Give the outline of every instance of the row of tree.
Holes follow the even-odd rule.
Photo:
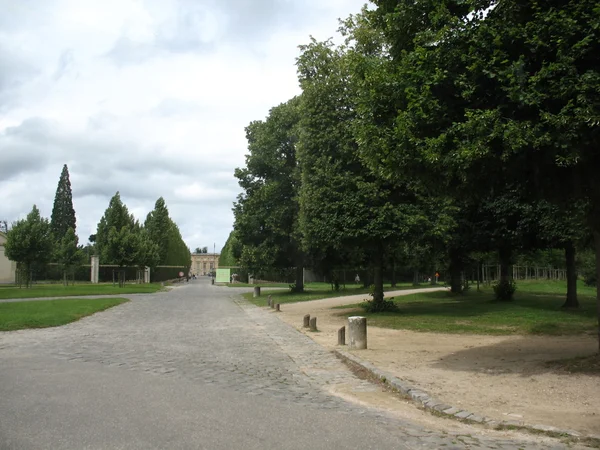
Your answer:
[[[271,110],[266,120],[253,122],[246,129],[249,153],[244,167],[234,172],[243,191],[234,205],[234,252],[240,263],[252,270],[310,265],[322,269],[368,263],[374,272],[374,303],[385,309],[382,274],[385,267],[394,266],[399,261],[430,270],[446,269],[453,292],[461,292],[463,270],[495,251],[501,267],[501,280],[496,289],[497,298],[511,301],[515,289],[510,268],[519,254],[546,248],[564,249],[569,287],[566,306],[577,307],[575,249],[592,249],[595,240],[596,261],[600,258],[600,157],[598,150],[600,131],[600,13],[594,0],[532,2],[483,0],[409,1],[374,0],[374,8],[365,9],[341,23],[342,45],[313,40],[302,48],[297,64],[302,94]],[[298,275],[296,289],[303,289]]]
[[[153,268],[159,265],[166,266],[191,267],[191,255],[189,249],[184,242],[177,226],[170,217],[163,197],[156,201],[154,210],[149,213],[143,225],[130,214],[126,206],[122,203],[119,192],[114,195],[97,227],[97,233],[89,237],[91,244],[85,247],[79,245],[76,233],[76,219],[72,201],[72,193],[67,164],[63,168],[56,192],[51,219],[43,218],[35,205],[25,219],[15,222],[8,232],[5,251],[8,258],[18,263],[19,279],[29,286],[32,273],[40,269],[50,262],[58,263],[63,271],[63,281],[67,284],[68,274],[92,255],[99,255],[102,264],[110,264],[119,266],[119,284],[124,284],[124,267]]]

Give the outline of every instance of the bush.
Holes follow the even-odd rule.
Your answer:
[[[510,280],[504,279],[495,284],[494,284],[493,288],[495,295],[496,300],[503,301],[512,301],[515,292],[517,288],[515,283],[511,278]]]
[[[391,297],[388,301],[384,298],[380,301],[375,301],[374,294],[375,286],[371,284],[369,295],[374,299],[365,301],[360,305],[365,311],[370,313],[381,312],[391,312],[399,310]]]

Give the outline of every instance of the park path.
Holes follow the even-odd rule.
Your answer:
[[[517,442],[513,435],[476,431],[449,433],[429,429],[381,410],[349,402],[331,393],[342,385],[346,391],[363,392],[376,391],[378,387],[357,378],[332,354],[264,309],[252,306],[235,294],[241,290],[211,286],[207,280],[198,280],[166,292],[133,295],[130,302],[61,327],[0,333],[0,449],[160,449],[164,448],[249,449],[351,448],[396,449],[434,448],[513,449],[566,448],[554,441],[521,436]]]

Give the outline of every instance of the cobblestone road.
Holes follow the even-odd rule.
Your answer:
[[[90,421],[103,419],[108,408],[115,417],[126,412],[136,428],[147,429],[149,424],[181,420],[176,411],[189,408],[186,418],[201,415],[204,421],[214,420],[206,412],[229,417],[248,406],[250,413],[237,419],[245,430],[208,430],[189,432],[184,428],[168,441],[171,448],[305,448],[310,439],[312,448],[343,448],[364,439],[365,448],[525,449],[566,448],[558,444],[536,443],[531,440],[519,442],[487,436],[449,435],[394,418],[384,412],[350,403],[329,393],[335,385],[344,384],[357,391],[378,389],[369,383],[355,377],[338,359],[308,338],[277,319],[272,312],[252,306],[236,295],[235,290],[210,286],[206,280],[200,280],[164,293],[131,296],[130,302],[63,327],[38,330],[26,330],[0,334],[0,449],[35,448],[108,448],[164,448],[164,432],[155,426],[146,430],[154,439],[131,438],[126,429],[115,434],[115,424],[82,423],[82,417],[94,410]],[[172,411],[167,418],[150,419],[155,410],[136,411],[136,402],[148,402],[154,396],[161,399],[155,402]],[[104,386],[99,399],[92,396],[99,377],[113,381]],[[291,439],[289,429],[307,435],[300,441]],[[141,399],[136,394],[137,387],[144,384],[150,386]],[[203,405],[187,404],[196,395],[203,399]],[[280,422],[279,433],[269,432],[269,426]],[[239,411],[228,411],[230,403],[239,405]],[[206,404],[214,393],[216,405]],[[55,424],[51,419],[56,413],[60,417]],[[81,413],[66,414],[68,408]],[[144,423],[144,414],[149,414],[148,423]],[[249,438],[247,428],[254,429]]]

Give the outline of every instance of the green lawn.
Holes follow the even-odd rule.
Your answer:
[[[305,292],[301,293],[292,293],[289,289],[283,290],[261,291],[261,297],[253,298],[253,292],[242,294],[243,297],[258,306],[266,306],[268,295],[271,295],[274,301],[281,304],[313,300],[327,298],[361,294],[365,294],[365,299],[369,298],[369,289],[357,284],[348,284],[345,289],[341,287],[339,291],[332,290],[328,283],[308,283],[305,287]],[[389,283],[384,286],[384,290],[388,291],[393,290],[398,290],[431,287],[433,287],[429,284],[414,286],[410,283],[399,283],[393,289]]]
[[[124,298],[80,299],[71,298],[54,300],[0,303],[0,331],[9,331],[30,328],[43,328],[63,325],[77,320],[81,318],[123,303],[129,301]]]
[[[13,286],[0,287],[0,299],[7,299],[53,297],[65,297],[91,295],[124,295],[138,293],[153,293],[162,289],[161,283],[139,284],[128,284],[121,288],[112,284],[78,284],[66,287],[61,284],[36,284],[29,288],[21,288]]]
[[[448,292],[421,293],[398,297],[393,299],[398,307],[398,312],[376,313],[366,313],[361,310],[360,314],[367,317],[369,324],[381,327],[419,331],[453,333],[491,334],[495,335],[526,334],[561,335],[568,334],[597,333],[597,325],[595,289],[579,285],[579,299],[581,307],[577,310],[566,310],[562,308],[566,290],[566,282],[557,281],[547,282],[528,282],[517,283],[518,288],[513,302],[498,302],[494,300],[492,291],[489,287],[478,293],[474,288],[463,295],[452,295]],[[356,315],[356,311],[344,315]]]

